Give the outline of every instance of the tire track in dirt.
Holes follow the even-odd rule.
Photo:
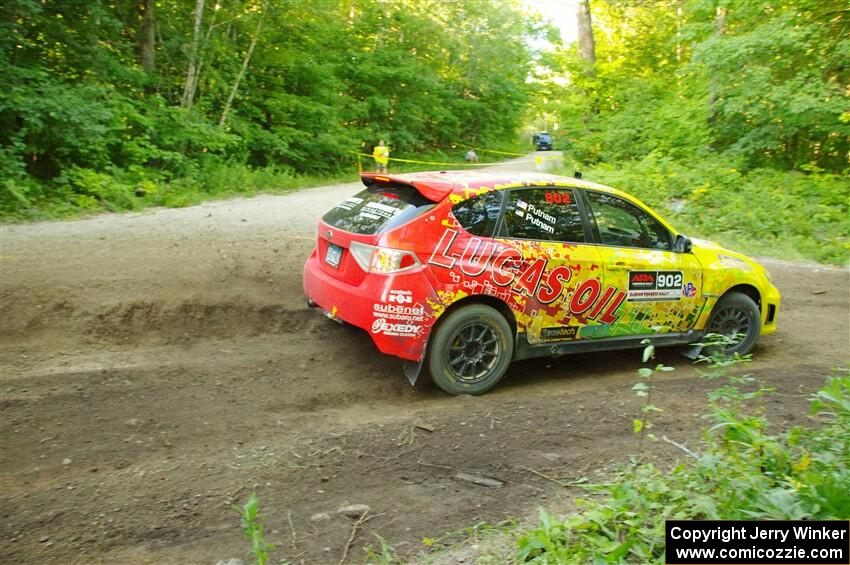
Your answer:
[[[334,324],[304,305],[300,276],[320,213],[358,188],[350,183],[279,196],[215,202],[191,208],[64,222],[0,227],[2,280],[0,291],[0,418],[0,557],[9,562],[207,563],[248,553],[232,508],[254,490],[260,495],[269,536],[293,562],[337,563],[352,523],[334,512],[349,503],[366,503],[383,516],[370,520],[357,544],[374,543],[373,532],[386,537],[406,557],[424,550],[418,540],[480,522],[520,516],[574,494],[526,471],[527,466],[561,479],[598,476],[637,449],[629,425],[638,408],[630,389],[641,361],[635,351],[514,362],[502,384],[483,398],[448,398],[426,382],[411,388],[402,375],[400,361],[378,354],[366,332]],[[850,280],[847,270],[780,262],[768,264],[783,295],[778,336],[762,338],[749,371],[780,391],[766,405],[778,424],[801,423],[806,400],[834,366],[848,363]],[[655,431],[683,442],[695,441],[708,383],[697,378],[693,367],[672,348],[658,351],[658,360],[677,369],[659,383],[653,400],[664,408]],[[458,470],[503,480],[502,489],[489,489],[452,479]],[[648,454],[663,463],[678,453],[668,445],[655,445]],[[293,547],[287,519],[291,511],[298,546]],[[325,512],[332,517],[311,522],[313,514]]]

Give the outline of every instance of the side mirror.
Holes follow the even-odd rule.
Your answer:
[[[692,248],[692,241],[687,237],[680,234],[677,237],[673,247],[673,251],[679,253],[687,253],[691,252]]]

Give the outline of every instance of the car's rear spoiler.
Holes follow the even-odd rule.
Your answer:
[[[421,180],[412,180],[384,174],[369,172],[364,172],[360,174],[362,182],[368,187],[377,185],[381,186],[385,185],[389,190],[393,187],[410,187],[414,189],[425,198],[432,202],[439,202],[446,198],[452,191],[453,187],[452,183],[446,182],[425,182]]]

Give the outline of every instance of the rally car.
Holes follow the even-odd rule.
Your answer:
[[[775,333],[780,296],[766,269],[752,259],[709,242],[686,238],[646,205],[622,191],[579,179],[540,174],[523,174],[515,178],[493,173],[444,171],[393,175],[361,174],[366,189],[334,206],[319,222],[318,241],[304,268],[304,288],[309,305],[321,307],[329,317],[367,330],[380,351],[406,360],[405,371],[412,384],[423,367],[439,387],[452,394],[482,394],[503,377],[511,361],[538,356],[641,347],[646,339],[657,345],[692,344],[709,332],[728,336],[725,353],[749,354],[760,335]]]

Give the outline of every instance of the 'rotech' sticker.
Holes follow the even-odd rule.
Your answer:
[[[578,338],[579,326],[558,326],[556,327],[550,327],[542,328],[540,333],[541,339],[548,341],[569,340]]]
[[[679,271],[630,271],[628,282],[628,301],[660,301],[679,300],[682,295],[683,272]]]

